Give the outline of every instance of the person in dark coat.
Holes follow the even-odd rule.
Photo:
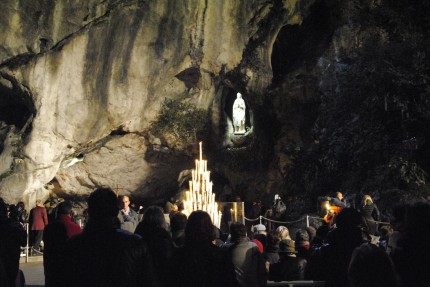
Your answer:
[[[369,234],[373,235],[377,235],[378,233],[377,228],[378,230],[378,224],[374,221],[379,221],[380,217],[380,213],[379,210],[376,205],[373,201],[370,195],[365,195],[363,198],[362,203],[359,209],[360,212],[362,216],[365,220],[368,230]]]
[[[397,273],[400,275],[401,286],[413,287],[424,286],[428,286],[430,281],[430,270],[428,262],[430,257],[430,204],[426,203],[417,203],[407,208],[405,222],[398,239],[396,247],[391,254]]]
[[[230,225],[231,243],[233,244],[228,248],[231,255],[231,259],[236,273],[236,278],[241,287],[263,287],[267,285],[267,275],[266,262],[257,245],[246,237],[246,229],[245,225],[239,222],[235,222]]]
[[[351,287],[398,287],[399,285],[398,277],[395,271],[393,263],[387,253],[382,249],[373,244],[365,243],[355,249],[352,255],[348,270],[348,276]]]
[[[279,253],[279,244],[281,240],[280,239],[278,235],[272,235],[270,232],[267,236],[267,247],[264,254],[266,262],[267,262],[271,265],[278,262],[280,258]]]
[[[10,211],[9,217],[10,217],[12,221],[21,223],[23,226],[26,222],[27,224],[27,218],[28,216],[25,207],[24,203],[21,201]]]
[[[183,247],[185,243],[185,230],[187,219],[186,215],[180,212],[179,212],[175,214],[170,218],[170,222],[172,237],[173,243],[175,247]]]
[[[58,263],[63,265],[62,275],[63,281],[61,285],[70,287],[119,286],[133,287],[140,286],[159,286],[158,279],[152,265],[152,261],[145,242],[138,236],[119,228],[117,196],[110,188],[100,188],[92,192],[88,200],[88,208],[89,220],[83,232],[71,238],[66,243],[63,261]]]
[[[166,223],[163,211],[159,206],[151,206],[146,209],[143,220],[137,227],[135,233],[141,236],[148,246],[148,248],[152,255],[153,264],[162,284],[165,280],[165,273],[167,269],[167,264],[173,252],[173,243],[170,234],[165,227]]]
[[[304,230],[300,229],[296,231],[296,240],[295,242],[296,246],[297,256],[301,258],[309,259],[310,251],[310,242],[309,235],[306,230]]]
[[[57,263],[61,261],[64,251],[64,247],[67,239],[82,232],[82,228],[71,220],[72,208],[72,203],[69,201],[63,201],[57,207],[57,218],[54,222],[50,222],[46,227],[43,235],[44,247],[43,262],[44,266],[45,282],[45,287],[54,286],[58,286],[63,279],[57,276],[61,274],[60,269],[65,267]]]
[[[0,256],[0,287],[9,287],[7,281],[7,276],[4,263],[3,264],[2,260]]]
[[[191,213],[188,219],[185,231],[185,244],[183,248],[176,249],[169,263],[169,272],[167,282],[168,286],[183,287],[232,287],[237,285],[233,266],[228,258],[228,253],[223,251],[212,242],[215,238],[213,225],[209,214],[203,211],[198,210]]]
[[[361,226],[361,216],[359,212],[352,208],[344,208],[339,214],[336,219],[336,226],[338,227],[328,233],[326,240],[327,245],[325,245],[320,249],[321,257],[319,262],[324,263],[317,266],[313,265],[325,276],[321,280],[326,281],[326,286],[332,286],[341,287],[348,286],[347,269],[354,249],[364,243],[369,242],[369,236],[364,231]],[[309,273],[311,274],[315,274],[315,269]],[[310,279],[319,280],[321,278],[312,278]]]
[[[29,221],[30,229],[32,234],[33,242],[33,246],[32,251],[36,254],[42,254],[40,248],[40,244],[42,240],[43,236],[43,231],[48,222],[47,212],[45,207],[42,204],[41,200],[36,200],[36,206],[30,210],[30,214]]]
[[[20,223],[11,221],[7,215],[7,208],[5,203],[1,197],[0,199],[0,261],[2,262],[4,275],[7,277],[3,278],[0,278],[0,280],[6,283],[8,287],[15,287],[15,281],[17,277],[19,270],[19,262],[21,246],[25,246],[27,237],[26,231],[25,231]],[[2,275],[1,270],[0,271],[0,275]]]
[[[306,259],[302,258],[296,257],[295,243],[293,240],[285,239],[279,243],[279,251],[280,258],[279,262],[274,264],[270,266],[269,279],[276,282],[285,281],[289,281],[304,280],[306,267],[307,263]]]

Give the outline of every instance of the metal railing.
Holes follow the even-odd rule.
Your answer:
[[[261,224],[263,219],[267,221],[276,223],[288,225],[288,224],[292,224],[300,222],[304,220],[306,220],[306,227],[309,227],[310,225],[310,219],[316,219],[321,221],[324,220],[323,218],[319,217],[306,215],[306,216],[294,221],[279,221],[275,220],[262,216],[260,216],[254,219],[250,219],[246,217],[243,218],[247,221],[259,221],[260,225]],[[366,219],[369,221],[373,222],[377,224],[386,225],[390,225],[390,223],[388,222],[376,221]]]
[[[28,263],[29,253],[30,246],[29,245],[29,224],[27,223],[26,222],[23,226],[26,231],[27,235],[26,245],[25,247],[21,247],[21,250],[20,257],[25,257],[25,263]]]
[[[316,281],[308,280],[305,280],[301,281],[285,281],[277,282],[269,281],[267,282],[267,286],[286,286],[290,287],[303,286],[311,286],[318,287],[325,286],[325,282],[323,281]]]

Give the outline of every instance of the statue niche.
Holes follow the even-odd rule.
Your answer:
[[[232,106],[233,111],[232,116],[233,116],[233,120],[234,134],[245,134],[246,130],[245,128],[246,116],[246,107],[245,102],[242,97],[241,93],[237,93],[237,97],[233,104],[233,108]]]

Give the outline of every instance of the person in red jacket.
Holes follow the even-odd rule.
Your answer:
[[[40,245],[41,242],[43,237],[43,231],[45,227],[48,223],[47,213],[46,208],[42,205],[42,201],[40,200],[36,200],[36,205],[32,210],[31,208],[29,222],[32,235],[33,239],[33,251],[37,254],[41,254]]]
[[[68,239],[69,238],[82,232],[82,228],[77,224],[73,222],[71,218],[72,210],[73,207],[71,202],[69,201],[63,201],[65,202],[61,202],[58,206],[57,215],[56,221],[64,225],[66,229],[67,235]]]

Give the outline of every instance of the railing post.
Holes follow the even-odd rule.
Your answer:
[[[25,253],[26,251],[26,255],[25,258],[26,256],[25,262],[28,263],[29,251],[29,225],[27,222],[26,226],[27,240],[25,251],[26,249]]]

